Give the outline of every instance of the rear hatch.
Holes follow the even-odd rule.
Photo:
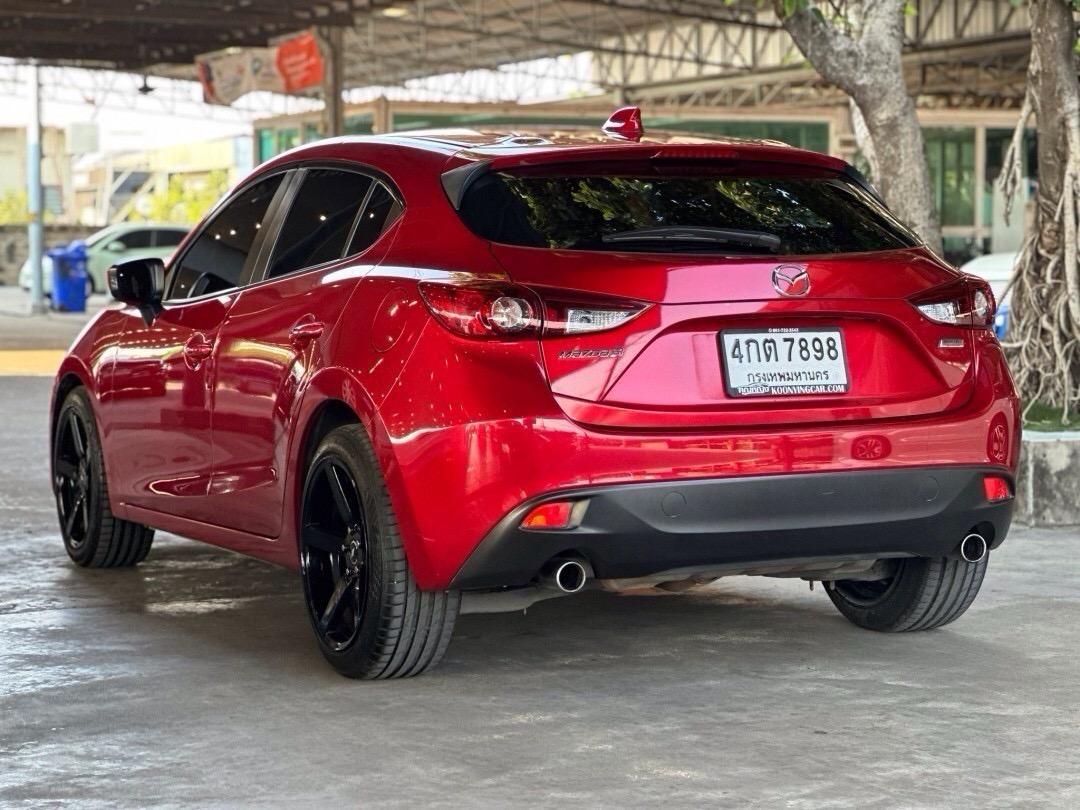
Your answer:
[[[746,160],[653,160],[515,167],[488,172],[463,193],[461,214],[471,229],[491,240],[493,254],[514,281],[532,289],[545,301],[547,313],[562,312],[579,327],[545,331],[540,341],[551,388],[567,415],[582,423],[615,428],[699,428],[908,418],[962,407],[974,390],[974,341],[971,329],[927,319],[914,304],[963,297],[964,278],[927,252],[858,179],[828,167]]]

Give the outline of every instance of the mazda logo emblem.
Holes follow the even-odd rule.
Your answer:
[[[775,290],[780,294],[787,297],[801,297],[807,295],[810,289],[810,279],[806,267],[798,265],[779,265],[772,272],[772,283]]]

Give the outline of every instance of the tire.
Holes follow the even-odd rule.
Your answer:
[[[69,392],[58,413],[52,441],[52,456],[53,486],[64,545],[69,557],[80,566],[94,568],[131,567],[145,558],[153,542],[153,530],[143,525],[116,518],[111,512],[101,446],[88,394],[81,387]]]
[[[438,664],[449,644],[460,604],[458,591],[429,592],[419,590],[410,571],[398,530],[397,521],[373,450],[362,425],[347,425],[331,431],[320,444],[308,469],[301,506],[300,533],[301,576],[308,615],[322,654],[334,669],[346,677],[368,679],[407,677],[420,674]]]
[[[827,593],[841,614],[860,627],[883,632],[903,632],[934,629],[958,619],[973,602],[981,586],[987,566],[988,556],[976,563],[945,557],[941,558],[909,558],[896,561],[893,575],[885,579],[872,581],[841,580],[826,584]]]

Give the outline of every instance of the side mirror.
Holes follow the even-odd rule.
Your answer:
[[[110,243],[105,248],[108,252],[115,253],[122,253],[127,250],[127,246],[121,241],[117,240]]]
[[[131,260],[113,265],[107,271],[108,284],[110,292],[114,298],[124,303],[136,306],[149,326],[162,308],[161,303],[164,292],[164,263],[159,258],[144,258]]]

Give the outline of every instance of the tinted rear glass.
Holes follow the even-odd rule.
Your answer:
[[[919,241],[869,193],[840,175],[799,167],[786,167],[778,177],[776,164],[742,164],[702,166],[654,165],[578,173],[547,169],[494,173],[481,177],[469,187],[461,204],[461,216],[476,234],[499,243],[560,249],[738,254],[767,252],[783,255],[806,255],[888,250],[915,246]],[[678,227],[730,230],[769,234],[779,238],[779,248],[771,249],[730,241],[659,239],[644,236],[627,240],[606,238],[635,231]]]

